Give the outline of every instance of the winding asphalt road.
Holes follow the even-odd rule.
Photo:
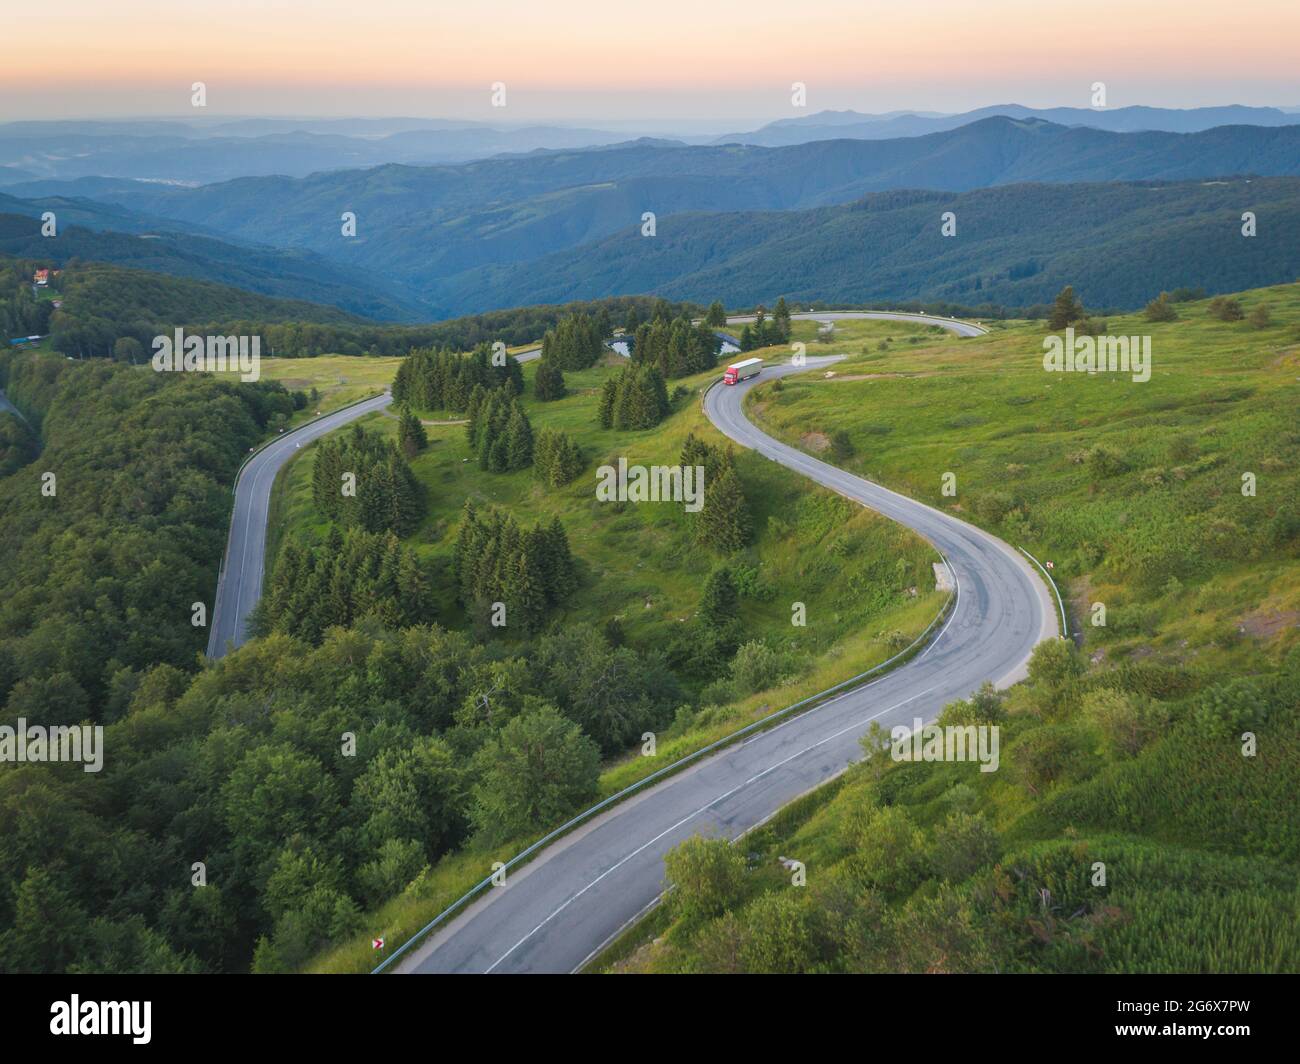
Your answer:
[[[244,465],[237,479],[229,534],[213,608],[207,656],[213,659],[223,656],[229,648],[241,646],[247,639],[246,627],[249,614],[260,598],[263,578],[270,497],[276,474],[302,446],[371,412],[382,409],[391,402],[391,394],[384,394],[321,417],[279,437],[259,451]]]
[[[663,887],[663,855],[695,832],[736,838],[801,794],[832,778],[860,756],[858,740],[874,720],[886,727],[934,717],[946,702],[969,695],[986,679],[1004,686],[1022,677],[1033,645],[1058,634],[1057,615],[1047,589],[1020,555],[993,537],[950,516],[814,459],[763,434],[744,417],[741,400],[756,382],[833,363],[836,359],[809,359],[805,367],[769,366],[760,377],[733,387],[716,386],[707,394],[705,410],[718,428],[732,439],[920,532],[948,559],[957,583],[957,602],[936,639],[909,664],[701,761],[599,815],[549,847],[403,957],[397,970],[407,972],[571,972],[656,901]],[[277,472],[302,445],[392,402],[387,394],[328,415],[279,438],[249,459],[237,480],[230,536],[214,609],[208,656],[216,658],[244,641],[247,616],[261,593],[270,494]],[[856,317],[917,318],[880,312],[825,312],[794,315],[819,320]],[[966,336],[980,329],[944,319],[924,319]]]
[[[741,401],[755,382],[832,363],[836,359],[809,359],[806,366],[768,366],[759,378],[731,387],[717,385],[707,394],[705,408],[714,425],[737,442],[921,533],[947,558],[957,582],[957,602],[939,634],[920,655],[901,668],[703,760],[597,816],[546,849],[404,956],[396,969],[403,972],[573,972],[657,899],[663,888],[663,855],[696,832],[735,838],[765,820],[788,802],[838,774],[861,755],[858,740],[875,720],[884,728],[933,718],[947,702],[970,695],[986,680],[1004,686],[1023,677],[1033,645],[1059,634],[1055,604],[1029,564],[1005,543],[948,515],[824,463],[766,436],[744,417]],[[797,315],[802,318],[892,317],[886,314],[831,312]],[[921,318],[964,335],[983,330],[965,323]]]

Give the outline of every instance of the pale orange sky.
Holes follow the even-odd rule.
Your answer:
[[[772,118],[793,116],[789,83],[806,82],[809,112],[825,108],[962,110],[993,103],[1088,106],[1091,83],[1106,82],[1109,105],[1300,104],[1300,3],[1295,0],[984,0],[916,0],[888,3],[859,0],[659,0],[646,5],[608,0],[477,0],[458,4],[421,0],[58,0],[9,4],[3,20],[13,34],[0,43],[0,119],[187,113],[192,82],[207,84],[209,114],[402,114],[508,121]],[[506,82],[508,108],[490,108],[489,85]]]

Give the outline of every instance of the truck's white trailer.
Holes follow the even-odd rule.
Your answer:
[[[761,358],[751,358],[733,364],[726,367],[723,378],[725,384],[732,385],[756,375],[760,372],[763,363]]]

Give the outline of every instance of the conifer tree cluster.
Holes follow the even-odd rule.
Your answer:
[[[462,605],[477,610],[497,602],[505,604],[505,630],[529,633],[537,631],[547,612],[576,589],[576,573],[565,530],[557,516],[547,528],[540,523],[525,533],[512,517],[494,508],[480,516],[472,502],[467,501],[453,554],[453,572]]]
[[[508,384],[489,391],[479,387],[474,390],[467,405],[467,437],[476,455],[480,468],[492,472],[507,472],[525,468],[533,462],[534,440],[531,425],[515,392]]]
[[[313,475],[313,502],[321,515],[345,528],[359,528],[369,532],[392,532],[401,537],[410,534],[418,524],[424,510],[422,489],[395,443],[354,424],[350,431],[327,437],[318,443]]]
[[[395,376],[391,391],[396,403],[409,405],[417,409],[462,412],[467,408],[472,393],[477,386],[492,390],[507,384],[516,395],[523,391],[523,378],[521,366],[512,356],[506,355],[504,365],[493,365],[491,346],[482,342],[468,356],[445,350],[414,350],[403,360]]]
[[[431,621],[433,612],[429,581],[413,551],[402,546],[394,533],[371,533],[356,528],[343,532],[334,524],[324,544],[313,548],[290,541],[283,547],[272,578],[260,605],[257,624],[261,634],[281,632],[318,644],[329,627],[349,627],[366,616],[378,617],[388,628],[410,627]]]
[[[732,449],[712,446],[690,433],[684,442],[681,458],[682,466],[695,465],[704,466],[704,496],[702,509],[694,516],[695,534],[699,542],[722,553],[734,553],[747,545],[752,535],[752,523],[742,484],[736,469]]]
[[[422,422],[408,407],[404,407],[399,417],[398,443],[401,451],[409,459],[428,447],[428,438]]]
[[[607,316],[601,315],[596,317],[580,312],[561,320],[555,327],[544,334],[541,349],[541,360],[558,370],[580,370],[589,368],[601,358],[605,350],[603,341],[610,331]]]
[[[756,308],[755,321],[745,326],[739,339],[742,351],[748,351],[789,342],[791,334],[791,322],[790,313],[784,297],[779,297],[771,318],[767,317],[766,308],[761,304]]]
[[[602,386],[599,405],[599,421],[602,427],[622,430],[650,428],[659,423],[671,410],[664,377],[654,365],[634,365],[627,367],[615,376],[607,379]]]
[[[538,365],[534,380],[534,390],[536,398],[540,401],[553,401],[564,397],[567,393],[565,382],[561,369],[542,358]]]
[[[559,487],[574,480],[582,470],[585,464],[581,449],[574,439],[563,431],[543,428],[537,437],[534,449],[534,465],[537,475],[550,487]]]
[[[672,320],[662,316],[640,326],[634,336],[631,352],[633,363],[655,366],[665,379],[672,379],[710,370],[716,365],[721,342],[710,326],[704,323],[695,326],[687,314]]]

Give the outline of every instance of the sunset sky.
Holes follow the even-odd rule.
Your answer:
[[[893,4],[864,0],[666,0],[636,5],[616,0],[478,0],[455,4],[430,0],[61,0],[6,5],[6,39],[0,42],[0,119],[190,114],[190,84],[206,82],[209,114],[398,115],[510,121],[727,123],[769,120],[829,108],[877,112],[906,108],[957,111],[994,103],[1088,106],[1091,83],[1106,82],[1109,107],[1138,103],[1180,107],[1231,103],[1300,105],[1300,3],[1295,0],[1144,0],[1083,0],[913,0]],[[794,112],[789,97],[793,80],[808,84],[808,112]],[[491,108],[488,87],[497,80],[507,83],[507,109]]]

